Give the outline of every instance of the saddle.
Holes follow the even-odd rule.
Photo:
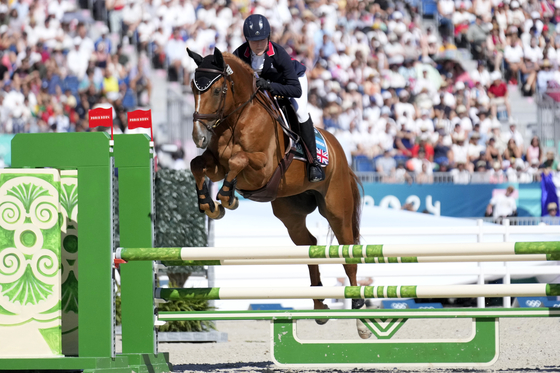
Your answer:
[[[285,139],[286,147],[283,157],[272,176],[265,186],[257,190],[244,190],[238,189],[238,192],[245,198],[259,202],[270,202],[275,200],[278,192],[279,185],[286,171],[291,164],[296,153],[296,149],[295,145],[299,142],[303,148],[308,162],[313,164],[313,159],[309,150],[305,144],[300,138],[299,134],[299,122],[295,110],[288,98],[273,99],[267,91],[260,91],[255,97],[274,119],[280,123],[283,133]]]

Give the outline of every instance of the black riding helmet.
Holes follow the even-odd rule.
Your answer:
[[[245,37],[248,41],[256,41],[266,39],[270,36],[270,25],[267,19],[263,15],[257,14],[253,14],[246,18],[244,22],[243,29],[243,33]]]

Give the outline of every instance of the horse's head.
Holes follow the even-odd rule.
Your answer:
[[[191,50],[187,49],[189,56],[194,60],[198,67],[195,71],[194,77],[191,84],[195,100],[195,111],[193,117],[193,139],[197,147],[202,148],[206,148],[210,142],[213,130],[224,118],[224,113],[229,107],[231,103],[227,96],[228,86],[232,88],[233,82],[230,76],[232,72],[230,67],[225,63],[221,52],[216,47],[213,55],[209,55],[204,58]]]

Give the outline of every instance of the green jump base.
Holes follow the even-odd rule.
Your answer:
[[[300,367],[328,368],[333,367],[350,367],[354,368],[365,367],[434,367],[438,366],[455,367],[475,367],[491,365],[496,362],[499,356],[499,323],[497,319],[474,319],[473,324],[473,333],[470,338],[466,338],[462,340],[422,340],[390,342],[385,340],[379,341],[353,343],[349,341],[304,341],[297,339],[296,324],[293,320],[275,320],[271,324],[273,360],[277,365],[291,368]]]
[[[66,357],[44,358],[26,358],[0,359],[0,372],[7,372],[17,370],[82,370],[85,372],[94,372],[99,373],[103,372],[120,373],[162,373],[172,371],[172,366],[169,362],[169,353],[161,353],[159,354],[119,354],[115,358],[97,357]]]

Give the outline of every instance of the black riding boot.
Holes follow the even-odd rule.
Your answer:
[[[317,158],[316,147],[316,143],[314,130],[313,123],[311,117],[306,121],[300,124],[300,134],[302,139],[309,150],[313,159],[313,163],[308,165],[308,177],[310,182],[319,182],[325,180],[325,175],[323,170]]]

